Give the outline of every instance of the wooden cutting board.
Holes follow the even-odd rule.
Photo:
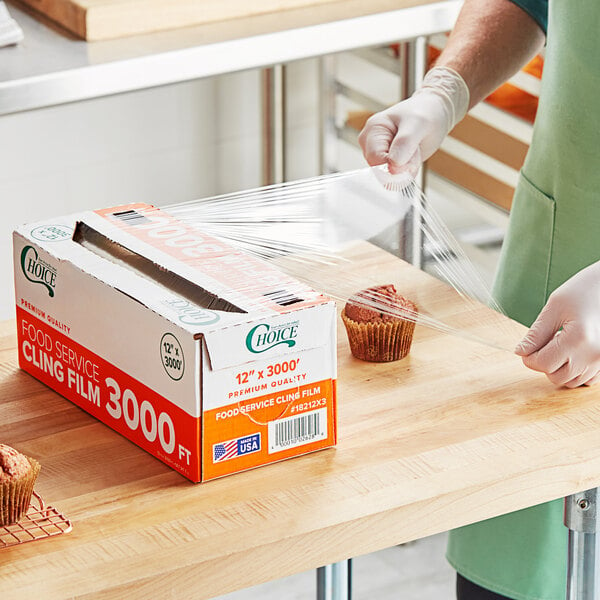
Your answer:
[[[352,17],[358,14],[369,14],[429,3],[435,0],[401,0],[397,2],[386,0],[370,3],[354,0],[345,1],[335,0],[262,0],[251,2],[243,0],[19,0],[24,4],[61,25],[78,36],[89,41],[115,38],[236,18],[247,17],[268,13],[287,12],[308,7],[316,8],[325,7],[322,22]],[[289,29],[296,26],[296,15],[290,15]],[[333,16],[327,7],[333,3],[338,7]]]
[[[261,0],[254,2],[242,0],[25,0],[19,1],[61,25],[79,37],[89,41],[102,40],[182,27],[270,13],[287,12],[308,7],[318,8],[334,4],[340,7],[334,20],[356,16],[357,0],[346,2],[338,0]],[[403,0],[395,3],[386,0],[373,3],[362,3],[361,14],[367,14],[433,2],[435,0]],[[332,21],[330,11],[326,10],[323,21]],[[295,27],[294,19],[290,19],[289,27]],[[348,3],[350,12],[345,11]]]

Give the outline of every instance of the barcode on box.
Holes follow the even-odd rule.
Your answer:
[[[146,224],[152,222],[142,214],[134,210],[128,210],[126,211],[112,213],[113,216],[126,224],[132,226]]]
[[[282,306],[289,306],[298,302],[302,302],[302,298],[297,297],[294,293],[286,290],[278,290],[265,293],[264,296],[269,298],[278,304]]]
[[[314,411],[291,417],[270,422],[268,425],[268,439],[269,437],[268,449],[269,453],[274,453],[295,447],[326,439],[327,437],[327,409],[323,408]]]

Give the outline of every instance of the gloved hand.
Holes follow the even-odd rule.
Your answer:
[[[422,162],[428,159],[440,146],[446,135],[466,114],[469,104],[469,90],[465,82],[457,72],[445,67],[435,67],[426,74],[421,87],[409,98],[369,118],[359,136],[359,142],[368,163],[372,166],[388,163],[390,173],[395,174],[408,170],[412,176],[415,176]]]
[[[572,388],[582,385],[593,383],[599,379],[600,367],[600,261],[581,270],[553,292],[531,328],[515,350],[516,354],[522,356],[524,364],[531,369],[545,373],[552,383]]]

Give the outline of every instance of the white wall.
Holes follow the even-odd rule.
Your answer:
[[[319,175],[319,134],[320,112],[319,59],[311,59],[293,63],[287,66],[286,78],[287,86],[286,108],[287,114],[286,145],[287,149],[286,176],[287,180],[296,180]]]
[[[261,149],[260,71],[251,71],[236,74],[0,117],[0,199],[3,217],[0,222],[0,319],[12,318],[14,311],[12,277],[11,232],[15,225],[84,209],[97,208],[138,201],[162,205],[261,185]],[[315,60],[291,65],[288,72],[289,94],[289,124],[288,139],[294,150],[290,153],[288,178],[312,176],[318,167],[317,140],[318,96]]]

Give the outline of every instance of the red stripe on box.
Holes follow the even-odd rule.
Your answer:
[[[20,367],[72,402],[163,462],[193,481],[200,481],[200,419],[192,416],[136,379],[23,309],[17,306],[18,350]]]

